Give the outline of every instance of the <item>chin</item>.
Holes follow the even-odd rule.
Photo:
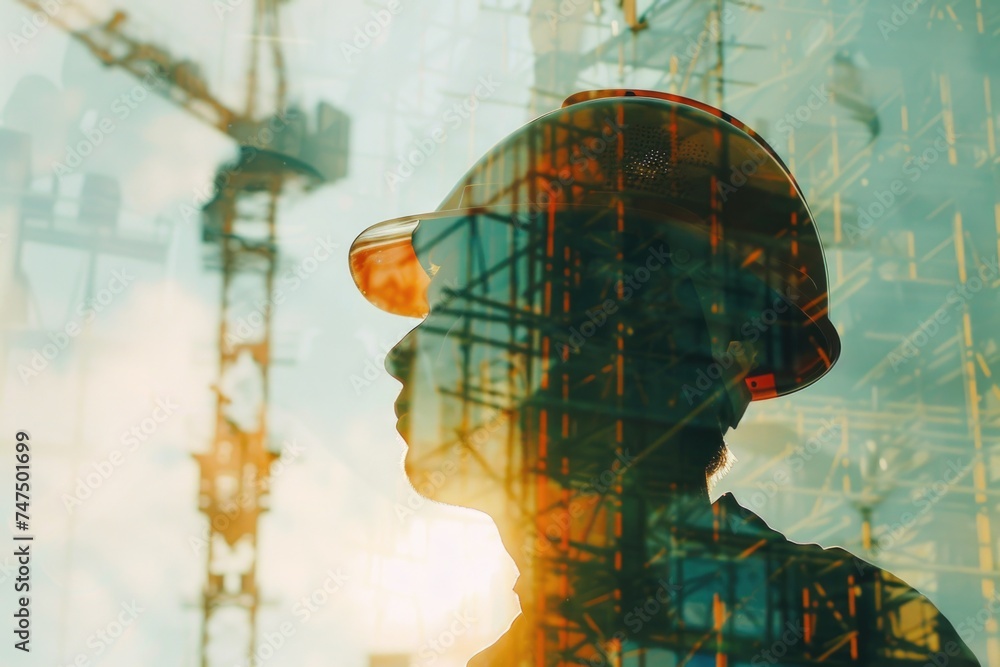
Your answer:
[[[441,492],[443,484],[441,476],[426,468],[417,464],[416,459],[413,455],[413,449],[408,441],[403,460],[404,473],[408,481],[418,495],[431,500],[440,501]]]

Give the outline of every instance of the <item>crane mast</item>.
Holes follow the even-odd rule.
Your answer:
[[[127,14],[116,10],[108,20],[98,20],[79,8],[85,28],[72,27],[62,15],[50,19],[88,49],[105,66],[120,69],[139,79],[156,78],[155,91],[206,124],[235,139],[240,145],[236,158],[218,168],[213,196],[202,208],[202,234],[208,267],[220,271],[219,323],[217,333],[218,365],[213,438],[208,450],[193,455],[200,467],[198,510],[206,515],[207,530],[191,544],[205,557],[206,571],[201,597],[200,666],[231,666],[254,657],[260,593],[256,575],[259,518],[268,509],[271,465],[278,458],[267,422],[274,308],[282,299],[274,283],[279,265],[278,212],[280,202],[292,189],[302,191],[346,176],[349,118],[333,106],[320,101],[311,117],[287,103],[287,85],[277,0],[254,0],[253,33],[248,60],[244,109],[236,109],[211,90],[198,63],[173,56],[167,49],[129,36]],[[274,77],[268,111],[262,110],[263,44],[269,52]],[[36,0],[20,0],[27,8],[44,11]]]

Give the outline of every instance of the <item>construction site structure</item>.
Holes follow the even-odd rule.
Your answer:
[[[1000,206],[989,184],[996,169],[995,93],[988,64],[1000,14],[983,3],[934,11],[930,19],[899,30],[888,11],[863,1],[819,9],[703,0],[651,2],[640,7],[625,0],[624,11],[584,17],[584,35],[570,67],[564,57],[544,61],[553,70],[534,82],[549,97],[564,96],[599,81],[684,94],[702,99],[746,119],[778,148],[810,199],[827,250],[835,325],[852,344],[835,374],[799,396],[754,406],[732,438],[741,460],[721,484],[793,540],[836,544],[901,576],[936,601],[956,627],[975,627],[974,619],[952,614],[961,604],[979,611],[980,628],[968,641],[989,665],[1000,660],[996,620],[987,612],[996,598],[997,510],[993,451],[1000,435],[1000,390],[995,381],[998,277],[989,269],[1000,248]],[[539,471],[506,455],[489,460],[492,483],[510,489]],[[969,68],[967,60],[940,59],[930,71],[914,55],[929,41],[940,39],[965,46],[961,53],[983,66]],[[911,622],[929,646],[935,629],[892,607],[883,607],[886,622]],[[510,500],[519,513],[545,528],[543,508],[533,499]],[[458,386],[495,394],[483,380],[491,371],[475,366]],[[483,9],[515,22],[523,3],[496,2]],[[766,122],[769,95],[788,100],[790,115]],[[496,410],[469,419],[462,430],[474,434],[497,421]],[[809,106],[817,81],[828,81],[829,100]],[[879,201],[898,179],[906,188],[890,205]],[[831,609],[834,619],[850,616],[846,609]],[[476,268],[486,277],[496,265]]]
[[[680,400],[683,387],[709,360],[691,345],[702,308],[679,297],[678,283],[689,269],[662,265],[636,298],[605,290],[615,277],[632,277],[658,246],[671,248],[673,263],[690,264],[699,251],[668,237],[669,221],[596,205],[560,213],[544,205],[549,183],[559,182],[559,167],[545,156],[517,183],[472,194],[464,182],[453,193],[473,200],[465,211],[422,216],[412,242],[419,264],[438,268],[427,290],[428,318],[401,342],[389,366],[405,387],[396,406],[407,447],[406,470],[415,487],[437,500],[481,510],[494,519],[518,568],[522,614],[504,637],[472,664],[536,665],[751,664],[775,655],[798,664],[921,664],[958,636],[936,610],[902,581],[843,551],[793,544],[730,499],[711,507],[698,491],[713,444],[714,395],[691,404]],[[361,246],[354,267],[359,284],[380,287],[379,304],[393,311],[414,295],[412,277],[401,260],[397,284],[375,271],[393,261],[393,254],[373,260]],[[569,114],[519,138],[509,153],[480,162],[501,172],[547,135],[563,136],[569,147],[610,140],[599,131],[583,132]],[[627,155],[651,155],[686,139],[652,145],[639,124],[612,139]],[[572,193],[587,202],[587,184],[577,180]],[[539,202],[507,209],[482,202]],[[974,665],[969,656],[951,657],[952,664]],[[598,187],[614,175],[597,170]]]
[[[166,48],[130,37],[126,13],[119,11],[101,22],[83,12],[82,27],[61,16],[52,17],[105,66],[119,68],[142,80],[152,77],[159,83],[151,88],[239,143],[238,155],[231,163],[220,166],[202,212],[202,238],[206,245],[206,265],[221,272],[220,320],[217,341],[219,363],[214,437],[208,451],[194,455],[200,466],[199,511],[207,515],[206,578],[202,596],[201,666],[227,665],[253,659],[256,649],[255,625],[261,596],[256,577],[259,517],[268,507],[270,465],[278,457],[267,427],[273,310],[283,298],[275,279],[280,266],[278,239],[279,203],[292,191],[301,191],[342,178],[347,172],[349,121],[344,113],[321,101],[312,117],[287,102],[287,84],[280,30],[279,1],[259,0],[253,4],[253,37],[248,54],[245,103],[236,109],[211,91],[199,64],[172,56]],[[266,77],[261,44],[266,44],[272,77]],[[35,0],[21,0],[29,9],[43,10]],[[265,91],[265,80],[274,88]]]
[[[165,266],[171,239],[168,224],[135,225],[135,215],[123,209],[119,180],[103,174],[90,172],[60,176],[33,173],[33,145],[29,133],[0,127],[0,174],[4,175],[0,193],[0,230],[4,270],[0,278],[0,293],[8,319],[0,338],[0,369],[3,377],[16,376],[19,387],[31,386],[48,368],[65,363],[57,358],[66,349],[74,350],[75,403],[67,416],[72,426],[72,438],[65,452],[70,463],[66,488],[74,488],[80,478],[82,461],[80,451],[88,426],[86,399],[94,349],[99,342],[93,334],[93,319],[109,305],[110,290],[98,288],[96,281],[110,260]],[[55,329],[46,323],[46,313],[38,298],[39,288],[34,282],[32,258],[41,250],[70,252],[83,256],[80,272],[69,291],[74,297],[75,309],[67,307],[70,319]],[[66,520],[64,561],[66,576],[58,613],[55,647],[60,657],[66,647],[68,616],[74,592],[72,571],[78,515],[70,510]],[[7,391],[6,383],[0,385],[0,397]]]

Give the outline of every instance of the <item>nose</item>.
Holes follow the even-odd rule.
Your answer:
[[[405,385],[416,349],[416,345],[415,330],[410,332],[399,341],[388,353],[385,358],[384,367],[391,376]]]

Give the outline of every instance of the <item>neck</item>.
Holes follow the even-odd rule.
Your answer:
[[[579,647],[578,657],[608,648],[606,642],[616,637],[625,637],[631,645],[656,645],[651,636],[660,630],[654,622],[637,623],[635,618],[670,618],[670,614],[658,612],[670,605],[679,584],[677,564],[691,547],[710,543],[713,515],[706,485],[676,483],[658,492],[643,494],[623,483],[623,492],[604,497],[604,509],[598,504],[570,519],[569,531],[560,537],[550,530],[545,541],[527,559],[517,558],[521,575],[515,588],[523,614],[502,643],[491,653],[495,665],[516,665],[514,658],[534,654],[542,640],[545,656],[561,654],[567,645]],[[660,605],[657,614],[650,614],[650,605]]]
[[[567,477],[551,473],[538,480],[534,526],[515,558],[521,573],[516,590],[527,619],[548,619],[540,626],[585,628],[579,637],[611,637],[622,630],[627,612],[656,594],[672,577],[673,554],[683,552],[685,539],[697,539],[698,533],[712,526],[707,476],[723,466],[726,450],[719,430],[701,427],[664,428],[664,424],[629,419],[618,426],[623,437],[613,453],[588,446],[588,441],[565,442],[560,458],[565,455]],[[546,470],[561,470],[550,459]],[[551,642],[565,641],[554,630]],[[592,421],[590,434],[603,431]],[[523,524],[508,527],[513,531],[524,531]],[[589,451],[596,461],[583,458]],[[580,478],[572,477],[573,471],[580,471]]]

